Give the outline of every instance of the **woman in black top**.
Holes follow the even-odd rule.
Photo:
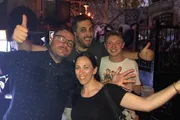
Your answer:
[[[92,55],[86,52],[84,52],[79,55],[75,61],[75,70],[76,76],[82,85],[81,91],[78,97],[77,98],[75,105],[73,107],[71,117],[72,115],[72,120],[116,120],[116,118],[112,111],[104,92],[103,89],[107,89],[113,101],[121,108],[123,107],[135,110],[148,112],[162,105],[175,95],[175,94],[180,93],[180,80],[163,90],[146,98],[143,98],[135,95],[131,93],[127,92],[120,87],[116,85],[112,84],[103,84],[97,80],[96,80],[95,76],[97,72],[97,63],[96,58]],[[120,74],[118,69],[115,74]]]

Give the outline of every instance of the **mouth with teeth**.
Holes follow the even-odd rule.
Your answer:
[[[117,52],[117,49],[112,49],[109,51],[113,53]]]

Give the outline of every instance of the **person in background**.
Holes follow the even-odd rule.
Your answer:
[[[108,69],[111,71],[115,71],[119,68],[117,67],[121,67],[122,71],[121,69],[122,72],[130,69],[134,69],[135,70],[134,72],[136,75],[135,80],[137,81],[133,84],[129,84],[130,88],[130,89],[126,91],[132,92],[138,95],[140,95],[141,91],[141,83],[139,77],[138,66],[136,62],[136,61],[128,59],[128,58],[123,57],[121,52],[124,47],[125,44],[121,34],[117,31],[109,31],[106,36],[104,44],[106,49],[109,54],[110,55],[101,58],[101,61],[99,70],[99,74],[101,79],[101,82],[104,83],[111,82],[111,78],[109,81],[105,81],[104,82],[105,78],[104,74],[108,73],[105,71]],[[122,112],[130,113],[129,114],[133,120],[138,120],[138,117],[133,110],[129,110],[125,109],[126,110]],[[113,74],[112,74],[110,78],[114,77],[113,76]]]
[[[104,84],[100,82],[95,78],[95,74],[97,74],[98,68],[96,57],[89,53],[85,52],[81,53],[81,55],[80,53],[75,61],[75,73],[77,78],[81,84],[82,86],[81,90],[78,95],[77,93],[77,98],[72,110],[72,120],[85,120],[83,119],[90,120],[117,120],[113,112],[107,99],[105,94],[105,90],[108,91],[109,95],[115,104],[121,108],[126,108],[141,111],[149,112],[161,106],[177,94],[180,94],[180,80],[166,88],[156,93],[145,98],[141,97],[138,96],[126,91],[120,87],[116,85],[107,83],[108,84]],[[116,72],[116,74],[119,74],[119,68]],[[122,116],[122,114],[119,115]]]

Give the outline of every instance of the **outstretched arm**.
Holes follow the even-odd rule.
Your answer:
[[[48,49],[44,46],[34,45],[29,41],[27,40],[28,32],[27,23],[27,19],[26,15],[23,15],[22,18],[22,22],[21,24],[16,26],[16,28],[15,28],[13,33],[12,38],[16,43],[17,41],[18,47],[19,50],[34,51],[43,51]]]
[[[153,110],[161,106],[169,100],[175,95],[178,93],[180,93],[180,80],[175,83],[173,84],[175,85],[170,85],[170,86],[164,89],[159,92],[152,95],[148,97],[144,98],[137,96],[131,93],[126,93],[120,103],[121,106],[131,109],[141,111],[146,111],[148,112]]]
[[[123,50],[122,52],[124,57],[131,59],[139,59],[139,57],[142,59],[148,61],[152,61],[154,57],[154,51],[150,49],[149,48],[151,44],[150,43],[149,41],[146,46],[139,52],[141,53],[129,51]],[[138,55],[139,53],[139,56]]]

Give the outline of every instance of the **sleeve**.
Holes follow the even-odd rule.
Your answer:
[[[21,58],[22,59],[25,52],[26,51],[14,51],[10,52],[0,52],[0,68],[3,74],[7,74],[11,72],[11,69],[15,66],[13,65],[18,65],[16,63],[20,62]]]
[[[10,69],[12,66],[12,61],[14,56],[13,56],[11,52],[0,52],[0,68],[3,74],[8,74],[10,70]]]
[[[115,103],[118,105],[120,105],[120,103],[122,99],[127,92],[128,91],[126,91],[119,86],[114,84],[106,84],[110,95]]]

